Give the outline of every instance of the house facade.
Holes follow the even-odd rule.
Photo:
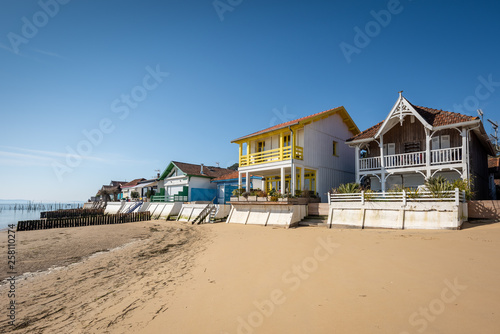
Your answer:
[[[426,179],[440,175],[451,181],[459,178],[472,180],[476,197],[482,199],[488,197],[488,176],[487,155],[493,153],[493,149],[479,117],[474,117],[446,111],[417,106],[410,103],[400,92],[399,97],[387,116],[385,120],[354,136],[348,140],[347,144],[355,149],[355,164],[356,182],[361,183],[369,179],[371,189],[377,191],[385,191],[397,185],[405,187],[416,188],[424,183]]]
[[[249,190],[252,175],[259,175],[264,176],[264,191],[277,190],[284,194],[295,194],[297,190],[304,191],[311,191],[321,197],[322,201],[327,201],[327,194],[330,189],[342,183],[354,181],[354,150],[343,144],[348,139],[360,131],[343,106],[336,108],[287,122],[242,137],[231,141],[239,145],[239,151],[238,186]]]
[[[217,204],[225,204],[230,201],[231,196],[233,191],[238,188],[239,174],[238,170],[233,172],[214,179],[210,182],[217,184]],[[264,182],[262,176],[252,175],[250,181],[250,189],[264,189]],[[241,183],[246,184],[246,178],[244,176]]]
[[[163,172],[158,179],[156,196],[152,196],[151,200],[155,202],[180,202],[203,201],[210,201],[216,197],[216,193],[217,187],[216,183],[209,182],[213,179],[225,175],[234,171],[218,167],[192,164],[174,161],[172,161]]]
[[[144,178],[138,178],[140,179],[135,179],[129,182],[128,182],[121,186],[122,194],[122,198],[125,199],[131,199],[132,197],[132,192],[134,192],[135,191],[139,193],[139,197],[141,197],[137,186],[139,182],[142,182],[147,180]]]
[[[488,162],[489,183],[490,199],[495,200],[499,199],[500,197],[500,157],[489,157]]]

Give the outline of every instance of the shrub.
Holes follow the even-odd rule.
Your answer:
[[[264,191],[260,190],[255,194],[259,197],[267,197],[267,193]]]
[[[135,199],[139,198],[139,193],[137,191],[133,191],[131,192],[131,196],[134,200]]]
[[[473,181],[470,179],[464,179],[466,180],[460,179],[456,179],[452,184],[452,188],[457,188],[461,191],[465,191],[465,198],[468,202],[470,200],[474,197],[475,193],[472,190],[473,185]]]
[[[444,177],[440,176],[437,177],[431,178],[429,178],[425,183],[425,185],[434,198],[440,198],[445,197],[444,193],[448,191],[450,191],[454,189],[453,185],[448,182]]]
[[[359,193],[361,192],[361,188],[359,184],[357,183],[345,183],[347,184],[342,184],[334,191],[337,193],[345,194],[346,193]]]
[[[245,189],[243,188],[236,188],[238,189],[234,189],[232,193],[233,196],[241,196],[245,191]]]

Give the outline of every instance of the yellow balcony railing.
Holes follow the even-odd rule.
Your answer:
[[[280,148],[244,155],[240,156],[240,167],[261,164],[266,163],[277,162],[286,160],[290,160],[291,156],[291,147],[290,146],[286,147]],[[294,158],[296,159],[303,160],[303,148],[298,146],[295,147]]]

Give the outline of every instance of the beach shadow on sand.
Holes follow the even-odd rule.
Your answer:
[[[467,229],[469,229],[481,226],[497,224],[500,223],[500,221],[491,219],[470,219],[470,220],[463,223],[461,227],[462,230]]]

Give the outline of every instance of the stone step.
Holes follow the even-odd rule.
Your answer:
[[[305,219],[299,222],[299,226],[313,226],[318,227],[322,226],[327,227],[327,220],[319,219]]]

